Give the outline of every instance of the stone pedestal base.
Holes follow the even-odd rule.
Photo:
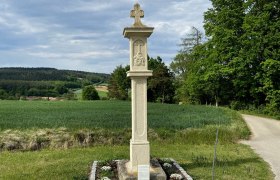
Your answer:
[[[130,168],[130,162],[127,160],[120,160],[122,161],[118,161],[117,165],[118,171],[118,176],[120,180],[137,180],[137,171],[131,172]],[[150,180],[166,180],[167,178],[166,174],[165,173],[156,159],[152,159],[150,162]]]
[[[129,167],[131,172],[136,172],[137,170],[138,165],[149,165],[150,163],[150,150],[149,143],[148,141],[144,142],[137,142],[131,141],[130,144],[130,162]]]

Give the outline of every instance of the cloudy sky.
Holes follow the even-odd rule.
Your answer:
[[[92,72],[111,73],[117,65],[127,65],[129,62],[129,47],[128,40],[122,36],[123,28],[132,25],[134,20],[129,17],[130,11],[133,7],[135,0],[28,0],[0,0],[0,67],[52,67],[60,69],[65,69],[80,70]],[[189,31],[192,25],[203,31],[203,13],[212,6],[209,0],[138,0],[142,8],[145,12],[145,18],[141,20],[146,25],[155,27],[154,32],[148,41],[149,55],[153,57],[161,56],[166,64],[170,63],[179,49],[178,45],[182,37]]]

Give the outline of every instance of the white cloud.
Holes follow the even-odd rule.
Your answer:
[[[91,2],[79,1],[77,2],[75,1],[72,3],[67,7],[62,9],[63,12],[93,12],[104,11],[112,6],[112,4],[108,3],[97,3],[93,1]]]
[[[166,21],[161,21],[149,22],[149,24],[153,24],[154,28],[155,26],[155,31],[159,33],[165,34],[169,34],[170,36],[174,36],[175,34],[176,38],[178,36],[182,36],[189,32],[191,30],[191,26],[184,24],[181,23],[183,22],[176,20],[172,22]]]
[[[10,29],[15,33],[18,34],[24,33],[22,34],[29,33],[38,33],[46,31],[45,27],[43,25],[36,22],[32,22],[32,21],[28,19],[17,15],[12,13],[5,13],[5,12],[0,14],[0,25],[1,25]]]
[[[77,60],[93,58],[100,57],[102,56],[104,58],[113,57],[120,54],[128,54],[128,51],[120,51],[116,52],[107,50],[101,50],[99,51],[89,51],[70,53],[63,53],[45,52],[44,51],[38,52],[29,52],[26,54],[33,56],[41,58],[54,59],[66,59]]]

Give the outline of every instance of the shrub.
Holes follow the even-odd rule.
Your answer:
[[[232,101],[230,104],[230,108],[236,110],[238,110],[247,109],[247,105],[245,103],[238,101]]]
[[[97,91],[94,86],[90,85],[92,86],[85,86],[83,89],[82,96],[83,100],[100,100],[100,98]]]

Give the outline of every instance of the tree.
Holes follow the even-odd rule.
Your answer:
[[[242,24],[243,24],[245,13],[244,11],[243,0],[226,1],[216,0],[212,0],[213,8],[209,9],[204,16],[205,26],[204,24],[206,35],[210,37],[209,41],[206,43],[207,49],[207,56],[205,59],[208,65],[207,71],[205,75],[206,80],[212,83],[209,83],[210,94],[214,95],[215,103],[218,104],[218,101],[223,102],[223,104],[228,104],[231,100],[230,98],[235,96],[235,93],[231,90],[235,87],[232,80],[236,77],[232,74],[233,70],[231,63],[237,56],[238,58],[239,53],[242,48],[240,39],[243,34]]]
[[[242,49],[240,50],[238,58],[235,59],[232,64],[235,69],[234,74],[236,78],[234,80],[235,90],[238,92],[242,89],[243,93],[237,94],[237,100],[246,103],[250,102],[257,107],[263,104],[269,106],[275,102],[270,98],[272,91],[276,92],[280,88],[276,86],[271,86],[268,91],[267,86],[267,78],[270,77],[271,70],[273,69],[272,64],[277,67],[277,61],[280,62],[280,37],[279,33],[280,25],[280,2],[277,0],[272,0],[268,1],[262,0],[259,1],[255,0],[250,0],[245,3],[246,11],[246,15],[242,26],[244,33],[241,38],[242,42]],[[271,79],[271,84],[277,84],[275,79]],[[275,98],[277,97],[276,93],[272,93]],[[278,73],[278,80],[280,77]]]
[[[176,76],[175,83],[176,90],[175,93],[175,99],[178,101],[183,101],[183,102],[187,101],[187,92],[185,84],[184,86],[184,81],[186,80],[190,65],[192,60],[194,60],[193,56],[192,55],[193,50],[202,43],[202,32],[197,29],[198,28],[192,27],[191,31],[185,35],[186,36],[181,39],[181,45],[180,43],[181,48],[179,52],[173,60],[170,65],[170,69],[174,72]]]
[[[191,62],[188,65],[184,81],[180,89],[180,93],[189,96],[186,100],[195,103],[209,103],[214,102],[217,106],[219,103],[228,104],[232,86],[231,75],[231,70],[228,65],[238,54],[240,48],[241,50],[239,39],[242,34],[242,25],[244,16],[243,5],[243,0],[238,0],[230,1],[212,0],[213,7],[206,12],[204,17],[205,23],[204,27],[209,40],[203,44],[199,44],[199,41],[195,41],[195,38],[186,38],[191,43],[183,43],[186,45],[185,52],[189,52]],[[190,44],[197,42],[196,43],[191,50]]]
[[[180,53],[185,54],[190,54],[194,48],[196,46],[201,44],[202,42],[203,33],[196,28],[197,27],[192,26],[190,32],[186,34],[184,38],[181,39],[181,44],[179,45],[183,48],[180,51]]]
[[[82,95],[83,100],[99,100],[100,98],[97,91],[93,85],[89,85],[91,86],[86,86],[83,88]]]
[[[156,59],[148,57],[148,65],[150,70],[153,70],[153,76],[149,78],[148,79],[148,101],[152,102],[171,103],[174,101],[175,90],[174,83],[174,75],[167,67],[159,56]]]
[[[129,66],[123,67],[118,65],[111,75],[110,80],[109,78],[108,95],[110,98],[114,98],[120,100],[128,100],[129,98],[129,91],[131,87],[131,81],[127,76],[126,72],[129,71]]]
[[[198,103],[214,102],[218,105],[220,103],[227,105],[232,103],[242,108],[263,106],[265,105],[267,110],[272,113],[279,112],[280,104],[279,80],[280,78],[280,50],[280,35],[279,31],[280,27],[280,1],[274,0],[247,0],[249,1],[239,0],[228,1],[222,0],[211,0],[213,7],[206,12],[204,16],[204,26],[206,34],[209,38],[205,43],[194,47],[190,54],[190,61],[187,65],[187,69],[182,69],[180,65],[174,67],[174,72],[183,72],[185,77],[182,85],[180,89],[180,93],[185,95],[187,100],[191,102],[200,102]],[[179,53],[176,58],[180,60],[183,58]]]
[[[192,27],[191,31],[185,35],[185,37],[181,39],[181,45],[180,43],[181,49],[174,59],[171,63],[170,65],[170,69],[180,78],[184,78],[187,72],[188,63],[192,60],[191,52],[192,52],[194,48],[202,43],[202,32],[197,29],[198,28]]]
[[[178,78],[183,79],[185,76],[187,72],[189,62],[191,61],[191,55],[186,53],[184,54],[185,53],[180,53],[176,55],[176,56],[173,60],[170,65],[170,69],[175,73],[175,76],[176,74]]]
[[[8,94],[5,90],[1,89],[0,90],[0,98],[1,100],[8,99],[9,95]]]
[[[280,61],[269,59],[265,60],[267,61],[262,62],[262,64],[261,64],[263,72],[265,72],[261,78],[261,82],[262,88],[261,86],[260,91],[264,93],[266,95],[266,99],[265,99],[268,104],[268,106],[267,107],[270,113],[270,114],[275,115],[280,112],[280,80],[279,82],[280,76]]]
[[[55,91],[57,91],[57,93],[61,95],[68,92],[68,90],[64,84],[62,83],[57,83],[55,86]]]
[[[174,93],[175,89],[174,84],[174,74],[169,70],[160,57],[157,57],[156,59],[148,57],[148,66],[150,70],[153,70],[153,76],[148,78],[147,87],[148,85],[148,101],[153,102],[172,103],[173,101]],[[131,86],[131,80],[127,76],[126,72],[129,71],[129,66],[123,67],[118,65],[111,75],[108,88],[109,92],[109,97],[121,100],[129,100],[129,94]]]

